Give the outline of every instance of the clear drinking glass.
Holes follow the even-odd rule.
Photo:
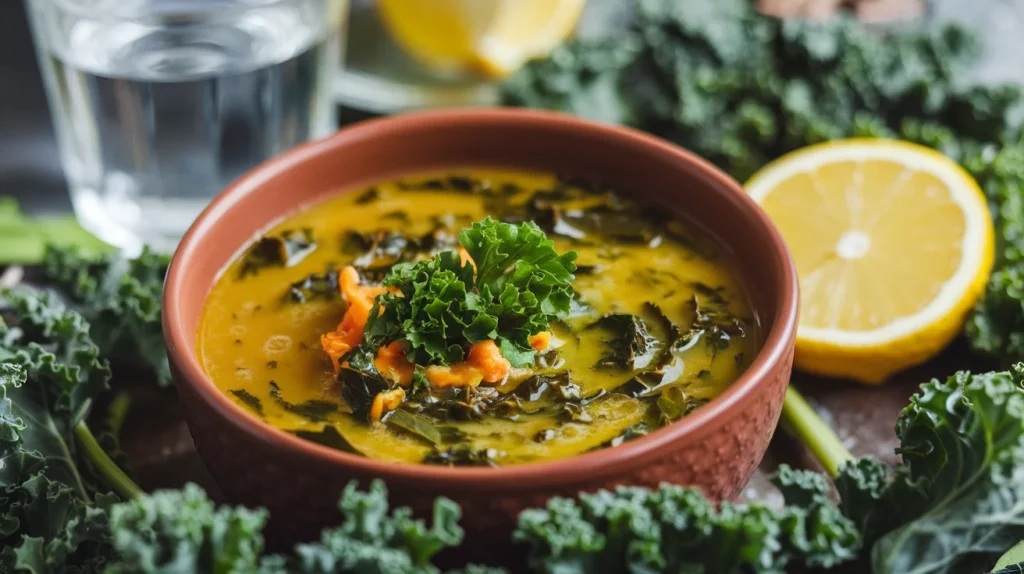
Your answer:
[[[109,242],[134,252],[146,243],[161,251],[171,251],[194,218],[224,186],[252,166],[299,143],[327,135],[337,128],[330,81],[338,66],[347,0],[27,0],[34,37],[75,213],[83,227]]]

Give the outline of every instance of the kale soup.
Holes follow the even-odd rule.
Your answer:
[[[223,272],[207,299],[199,328],[198,355],[212,381],[241,406],[275,427],[335,448],[382,460],[447,465],[502,465],[554,459],[615,446],[684,417],[725,390],[747,366],[759,349],[758,325],[730,257],[713,240],[666,211],[600,186],[547,174],[473,169],[408,177],[330,199],[289,217],[252,244]]]

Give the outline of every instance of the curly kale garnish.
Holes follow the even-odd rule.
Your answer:
[[[375,349],[399,339],[409,344],[408,359],[419,365],[444,365],[462,361],[469,345],[488,340],[496,340],[504,357],[515,367],[534,363],[535,351],[529,344],[529,337],[548,328],[552,321],[569,313],[573,293],[570,284],[573,279],[575,252],[557,254],[552,243],[534,223],[513,225],[488,218],[461,232],[460,241],[473,261],[464,263],[456,251],[444,251],[423,262],[396,264],[384,279],[383,285],[397,289],[399,293],[386,293],[378,297],[364,331],[366,345]]]

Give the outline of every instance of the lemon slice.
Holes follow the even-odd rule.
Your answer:
[[[572,33],[581,15],[586,0],[379,0],[378,5],[382,20],[398,44],[415,59],[436,70],[451,73],[474,71],[493,77],[503,77],[515,71],[528,60],[546,55]]]
[[[801,288],[801,305],[795,362],[803,370],[823,375],[847,377],[869,383],[880,383],[893,373],[926,360],[938,353],[959,331],[966,316],[984,288],[993,263],[994,232],[984,196],[975,181],[959,165],[934,150],[911,143],[889,140],[846,140],[811,146],[784,156],[759,171],[745,186],[749,194],[765,209],[780,230],[795,260]]]

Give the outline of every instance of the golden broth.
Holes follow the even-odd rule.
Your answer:
[[[286,219],[266,235],[308,227],[319,246],[292,267],[267,267],[241,278],[242,257],[225,270],[206,300],[196,346],[205,370],[220,389],[276,427],[381,460],[416,462],[458,448],[486,453],[486,463],[509,464],[559,458],[615,444],[678,418],[721,393],[747,367],[759,344],[754,317],[732,263],[716,245],[675,220],[666,226],[674,232],[627,242],[614,239],[617,229],[588,233],[581,241],[564,236],[578,233],[572,226],[547,233],[560,253],[572,249],[578,253],[575,289],[593,312],[553,327],[558,364],[535,372],[568,371],[581,396],[572,409],[543,396],[534,400],[521,388],[517,394],[522,412],[488,414],[480,420],[446,420],[438,424],[459,429],[462,439],[439,446],[386,422],[368,423],[349,414],[320,343],[321,334],[334,330],[346,309],[342,298],[296,302],[285,299],[290,283],[352,263],[354,255],[343,252],[343,236],[351,231],[397,230],[416,235],[429,232],[439,221],[458,222],[452,232],[499,209],[517,209],[535,196],[535,190],[557,190],[548,197],[559,213],[579,213],[598,205],[619,205],[622,199],[604,190],[586,190],[548,175],[513,171],[463,170],[457,174],[483,183],[488,193],[422,189],[431,185],[385,183],[366,193],[350,193],[329,200]],[[611,352],[608,342],[616,336],[606,329],[587,327],[601,316],[613,313],[639,315],[652,335],[666,342],[671,328],[648,303],[654,302],[682,333],[670,362],[643,381],[661,380],[649,388],[637,384],[636,370],[594,367]],[[730,332],[697,329],[697,308],[735,326]],[[520,373],[487,393],[515,393],[526,377]],[[435,174],[402,181],[448,181],[448,174]],[[317,406],[314,417],[296,405]]]

